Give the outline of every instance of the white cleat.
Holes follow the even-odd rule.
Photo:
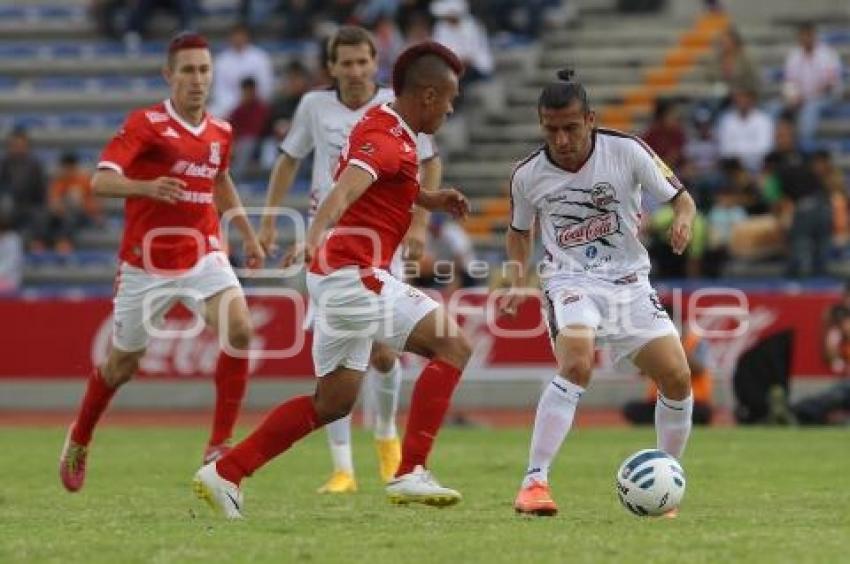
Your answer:
[[[403,475],[388,482],[386,489],[389,501],[394,504],[405,505],[411,503],[420,503],[431,506],[444,507],[453,505],[461,501],[462,497],[458,491],[441,486],[429,471],[420,465],[417,465],[412,472]]]
[[[243,503],[243,497],[239,488],[234,484],[226,480],[219,475],[213,462],[202,467],[195,475],[193,482],[193,489],[197,497],[203,500],[211,507],[213,511],[224,516],[229,519],[243,519],[241,511]]]

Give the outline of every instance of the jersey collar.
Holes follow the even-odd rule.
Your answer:
[[[394,116],[399,122],[402,127],[410,136],[411,140],[416,141],[417,137],[416,135],[400,115],[394,110],[390,107],[389,103],[385,103],[380,106],[381,110]]]
[[[169,116],[180,124],[186,130],[196,136],[200,136],[204,131],[206,127],[208,119],[206,113],[203,120],[198,126],[194,126],[187,122],[177,113],[172,104],[170,99],[166,99],[164,102],[165,109]]]

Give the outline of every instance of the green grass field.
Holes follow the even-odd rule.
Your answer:
[[[203,434],[202,430],[112,428],[100,431],[92,454],[86,489],[75,495],[66,494],[58,482],[56,465],[62,429],[0,429],[2,480],[0,499],[0,562],[382,562],[405,563],[428,562],[847,562],[850,557],[850,441],[847,430],[697,429],[683,463],[690,480],[679,520],[635,518],[618,504],[612,483],[617,466],[631,452],[655,444],[652,430],[579,429],[569,437],[551,478],[562,513],[552,520],[515,517],[511,505],[525,462],[529,430],[448,429],[444,431],[431,464],[441,481],[464,492],[462,504],[446,509],[389,506],[378,483],[371,441],[365,433],[356,434],[356,456],[361,492],[347,497],[328,497],[315,494],[329,467],[323,434],[312,437],[250,479],[245,489],[247,521],[231,523],[214,518],[191,494],[190,479],[197,466]]]

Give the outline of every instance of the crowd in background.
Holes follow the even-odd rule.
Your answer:
[[[843,94],[841,61],[834,50],[819,40],[814,25],[800,27],[797,45],[787,53],[780,98],[771,100],[764,92],[764,71],[748,52],[741,35],[732,27],[720,36],[705,76],[713,85],[712,97],[688,104],[672,99],[658,99],[654,114],[642,137],[671,166],[694,195],[700,209],[694,240],[683,258],[670,253],[665,234],[673,215],[669,207],[659,206],[646,216],[645,238],[653,255],[654,277],[713,277],[725,275],[729,259],[787,258],[787,275],[798,277],[825,275],[830,258],[844,256],[850,237],[847,184],[829,149],[817,143],[820,118]],[[271,55],[253,38],[257,32],[283,39],[326,37],[340,23],[361,23],[373,30],[380,54],[378,82],[387,82],[395,56],[406,46],[431,37],[451,47],[466,64],[465,82],[485,80],[495,71],[490,39],[494,34],[539,35],[546,11],[562,9],[561,23],[574,17],[575,2],[552,0],[498,0],[494,2],[455,0],[243,0],[240,4],[240,22],[232,27],[216,54],[210,112],[231,121],[236,139],[231,167],[235,178],[266,178],[301,97],[307,90],[331,83],[320,61],[292,59],[276,77]],[[33,153],[26,131],[17,129],[8,136],[6,150],[0,154],[0,236],[6,249],[15,245],[33,253],[49,249],[66,254],[75,248],[75,236],[81,227],[102,225],[103,215],[88,187],[87,175],[72,152],[64,155],[52,175]],[[158,9],[170,9],[180,27],[191,27],[204,3],[193,0],[115,2],[111,0],[94,0],[92,10],[104,33],[132,45],[150,33],[144,26]]]
[[[803,24],[798,31],[798,45],[787,52],[780,99],[770,99],[764,93],[761,67],[748,53],[740,34],[732,27],[720,36],[706,77],[713,85],[714,96],[687,106],[664,98],[657,102],[653,119],[641,136],[677,174],[694,195],[701,213],[695,225],[695,240],[683,258],[670,254],[664,237],[672,217],[669,207],[661,207],[649,217],[646,230],[658,277],[721,276],[730,256],[748,260],[776,256],[786,257],[786,274],[791,277],[826,276],[829,259],[846,253],[850,230],[848,223],[848,186],[828,147],[819,144],[817,134],[821,116],[840,99],[843,91],[841,61],[835,50],[818,40],[814,24]]]

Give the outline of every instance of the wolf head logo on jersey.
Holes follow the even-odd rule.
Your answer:
[[[613,203],[617,203],[616,192],[613,186],[607,182],[599,182],[593,186],[590,194],[591,200],[596,207],[603,208]]]
[[[220,143],[216,141],[210,143],[210,151],[209,160],[210,164],[217,165],[221,165]]]

